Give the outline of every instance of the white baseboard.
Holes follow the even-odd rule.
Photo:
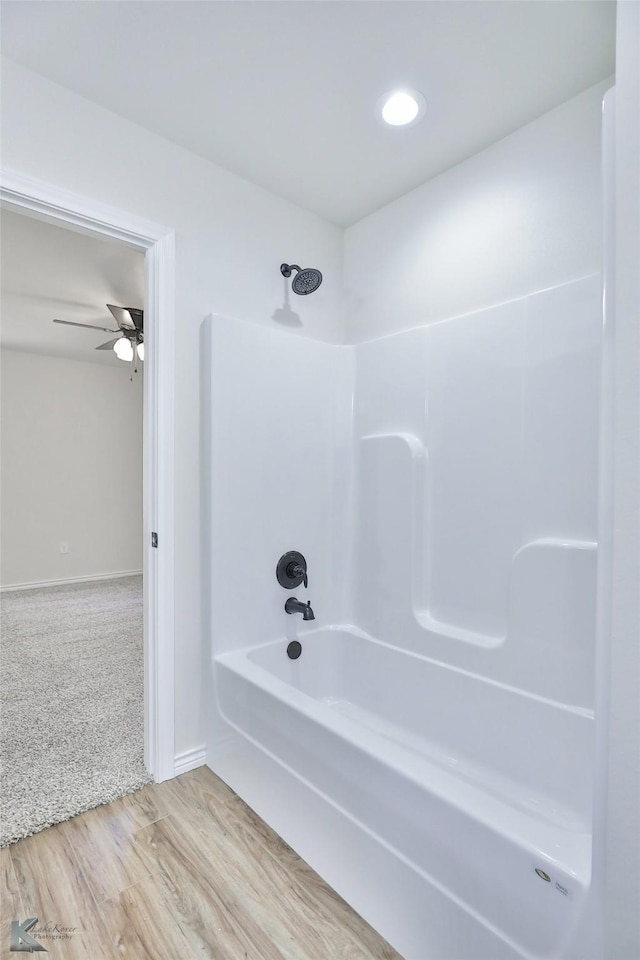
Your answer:
[[[125,571],[100,575],[94,575],[83,577],[45,581],[32,582],[4,585],[0,588],[0,592],[15,591],[58,586],[97,581],[106,581],[128,577],[141,576],[143,572],[141,568],[140,570]]]
[[[192,770],[205,764],[206,758],[206,747],[203,743],[203,745],[176,755],[175,760],[175,777]]]

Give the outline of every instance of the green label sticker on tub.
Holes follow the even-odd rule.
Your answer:
[[[551,882],[551,877],[545,872],[539,868],[533,868],[535,869],[535,873],[542,879],[548,882]]]

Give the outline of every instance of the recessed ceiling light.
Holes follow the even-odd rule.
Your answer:
[[[382,97],[379,103],[379,109],[383,120],[388,124],[394,126],[407,126],[416,123],[422,116],[426,108],[426,103],[423,96],[415,90],[404,89],[394,91]]]

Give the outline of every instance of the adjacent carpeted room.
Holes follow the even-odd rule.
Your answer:
[[[0,304],[3,320],[0,332],[0,560],[0,624],[2,679],[0,686],[0,758],[1,764],[0,847],[136,790],[149,781],[144,764],[143,522],[144,253],[112,238],[92,236],[3,207],[0,213]]]
[[[143,764],[143,651],[142,576],[3,593],[1,600],[3,681],[2,686],[1,796],[0,845],[5,845],[86,810],[136,790],[150,781]]]

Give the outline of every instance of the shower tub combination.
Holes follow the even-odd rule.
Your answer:
[[[375,640],[355,628],[320,629],[304,635],[302,657],[291,661],[286,655],[286,640],[217,656],[217,694],[221,712],[228,722],[323,794],[349,816],[390,845],[425,880],[455,894],[468,911],[534,956],[554,956],[582,912],[589,884],[591,852],[587,813],[582,807],[591,787],[587,779],[592,730],[590,718],[581,711],[549,710],[537,700],[476,679]]]
[[[221,318],[209,319],[202,330],[207,448],[203,450],[209,604],[204,613],[214,639],[208,725],[208,763],[408,960],[594,960],[600,956],[593,848],[596,742],[596,618],[602,341],[601,276],[591,275],[493,308],[350,347],[335,346]],[[313,602],[314,623],[284,613],[288,592],[273,577],[277,557],[295,547],[308,561],[309,589],[295,588],[296,599]],[[293,638],[303,647],[297,660],[286,655]]]

